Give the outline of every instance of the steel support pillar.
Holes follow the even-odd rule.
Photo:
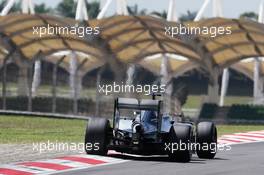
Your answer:
[[[166,88],[164,96],[164,100],[163,104],[164,108],[163,108],[165,113],[170,113],[172,111],[171,104],[172,103],[171,99],[173,88],[173,86],[171,82],[171,77],[169,75],[170,68],[169,61],[168,57],[165,55],[163,55],[161,66],[161,85],[166,85]]]
[[[228,87],[229,81],[229,72],[228,68],[225,68],[223,72],[222,79],[222,83],[220,84],[222,84],[221,88],[221,92],[219,105],[222,106],[224,106],[224,99],[226,95]]]
[[[207,102],[209,103],[213,103],[218,104],[219,100],[219,91],[218,76],[219,76],[218,71],[214,70],[213,72],[212,79],[213,80],[209,81],[208,86],[208,97]]]

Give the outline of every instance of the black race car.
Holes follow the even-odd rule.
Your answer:
[[[213,122],[201,122],[196,125],[190,122],[179,122],[174,119],[179,116],[164,114],[162,112],[162,100],[155,100],[155,93],[152,99],[145,99],[139,100],[132,98],[117,98],[115,101],[112,128],[110,124],[110,121],[104,118],[93,118],[89,120],[86,130],[85,139],[86,150],[87,154],[107,155],[108,150],[114,150],[118,152],[142,155],[168,155],[171,160],[175,161],[186,162],[190,161],[193,153],[197,153],[198,157],[201,158],[211,159],[215,157],[217,146],[217,130]],[[91,147],[92,144],[95,147]]]

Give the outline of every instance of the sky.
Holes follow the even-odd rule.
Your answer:
[[[256,13],[258,13],[261,0],[221,0],[222,4],[223,13],[224,17],[233,18],[237,18],[240,14],[244,12],[253,11]],[[141,9],[146,9],[149,11],[161,11],[166,10],[167,12],[169,1],[170,0],[127,0],[129,6],[130,5],[138,4],[140,10]],[[176,8],[178,16],[182,14],[186,14],[187,10],[194,11],[198,11],[201,7],[204,1],[205,0],[176,0],[176,4],[177,8]],[[34,3],[38,3],[43,2],[47,4],[49,6],[55,6],[62,0],[33,0]],[[212,16],[212,4],[209,4],[209,5],[206,10],[204,16],[208,17]],[[113,0],[108,12],[109,15],[114,13],[115,8],[115,0]],[[89,0],[92,1],[97,1],[95,0]]]

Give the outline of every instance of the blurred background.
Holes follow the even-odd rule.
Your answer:
[[[264,119],[263,94],[263,62],[261,57],[264,53],[263,2],[256,0],[247,0],[242,2],[237,0],[230,1],[224,0],[168,0],[164,1],[134,0],[104,0],[100,1],[70,0],[20,0],[1,0],[0,4],[1,16],[0,20],[1,46],[1,106],[2,110],[72,114],[90,116],[102,116],[109,117],[113,109],[113,98],[119,96],[145,98],[143,94],[113,94],[108,96],[98,93],[98,85],[110,84],[114,81],[130,84],[166,84],[167,89],[164,98],[167,113],[181,112],[181,107],[187,116],[217,119],[224,119],[229,118],[237,120],[241,119],[254,120]],[[67,43],[69,38],[75,38],[75,36],[49,36],[52,38],[38,38],[32,35],[32,27],[55,23],[61,26],[68,26],[77,23],[88,26],[100,26],[101,30],[99,38],[84,37],[82,42],[76,39],[75,47]],[[164,27],[173,21],[173,26],[180,23],[202,26],[232,26],[232,35],[213,39],[209,39],[204,36],[196,36],[191,40],[170,38],[164,35]],[[147,40],[164,46],[157,48],[153,46],[147,48]],[[65,37],[63,48],[58,48],[59,42]],[[138,31],[132,31],[133,24],[138,27]],[[142,50],[147,50],[148,54],[142,54]],[[141,40],[135,39],[141,34]],[[157,24],[159,32],[154,28]],[[126,26],[122,25],[125,20]],[[84,41],[86,46],[81,45]],[[173,48],[169,48],[170,43]]]

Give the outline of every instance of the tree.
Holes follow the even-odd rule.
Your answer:
[[[56,9],[59,14],[59,15],[67,17],[75,18],[76,11],[77,5],[77,3],[72,0],[62,0],[64,1],[60,2],[56,8]],[[99,13],[100,9],[100,5],[99,2],[93,1],[95,2],[87,3],[86,1],[87,11],[90,18],[96,18]]]
[[[36,4],[35,7],[35,12],[38,13],[49,13],[53,10],[51,8],[45,7],[47,6],[43,3],[39,4]],[[13,12],[20,12],[21,10],[21,2],[17,2],[19,3],[15,3],[14,5],[10,10],[11,14]],[[5,0],[1,2],[0,5],[0,9],[3,9],[5,6],[7,2],[7,0]]]
[[[139,11],[138,6],[136,3],[134,6],[128,6],[127,8],[130,15],[146,15],[147,11],[146,9],[143,9]]]
[[[64,0],[58,4],[56,8],[57,12],[58,10],[59,15],[63,15],[62,16],[74,18],[75,17],[76,3],[75,4],[74,0]]]
[[[10,10],[10,12],[17,12],[21,11],[21,7],[20,9],[21,5],[21,3],[19,2],[20,3],[15,3],[14,5]],[[4,1],[1,1],[0,5],[0,9],[3,9],[7,3],[7,0],[2,0]]]
[[[36,4],[35,7],[35,12],[39,14],[42,13],[49,13],[53,11],[52,8],[48,7],[45,7],[47,6],[43,3],[39,4]]]
[[[189,21],[193,21],[195,18],[197,14],[197,12],[192,12],[188,10],[187,13],[188,14],[182,14],[179,19],[181,22]]]
[[[151,15],[153,15],[166,19],[167,17],[167,13],[164,9],[162,12],[155,12],[157,11],[151,12]]]
[[[0,4],[0,9],[3,9],[6,3],[6,0],[3,0]]]
[[[94,2],[88,3],[87,4],[87,9],[89,17],[90,18],[96,18],[98,15],[100,11],[100,3],[95,1]]]
[[[240,18],[244,19],[243,18],[245,19],[256,20],[258,19],[258,15],[254,12],[245,12],[241,14],[240,17]]]

